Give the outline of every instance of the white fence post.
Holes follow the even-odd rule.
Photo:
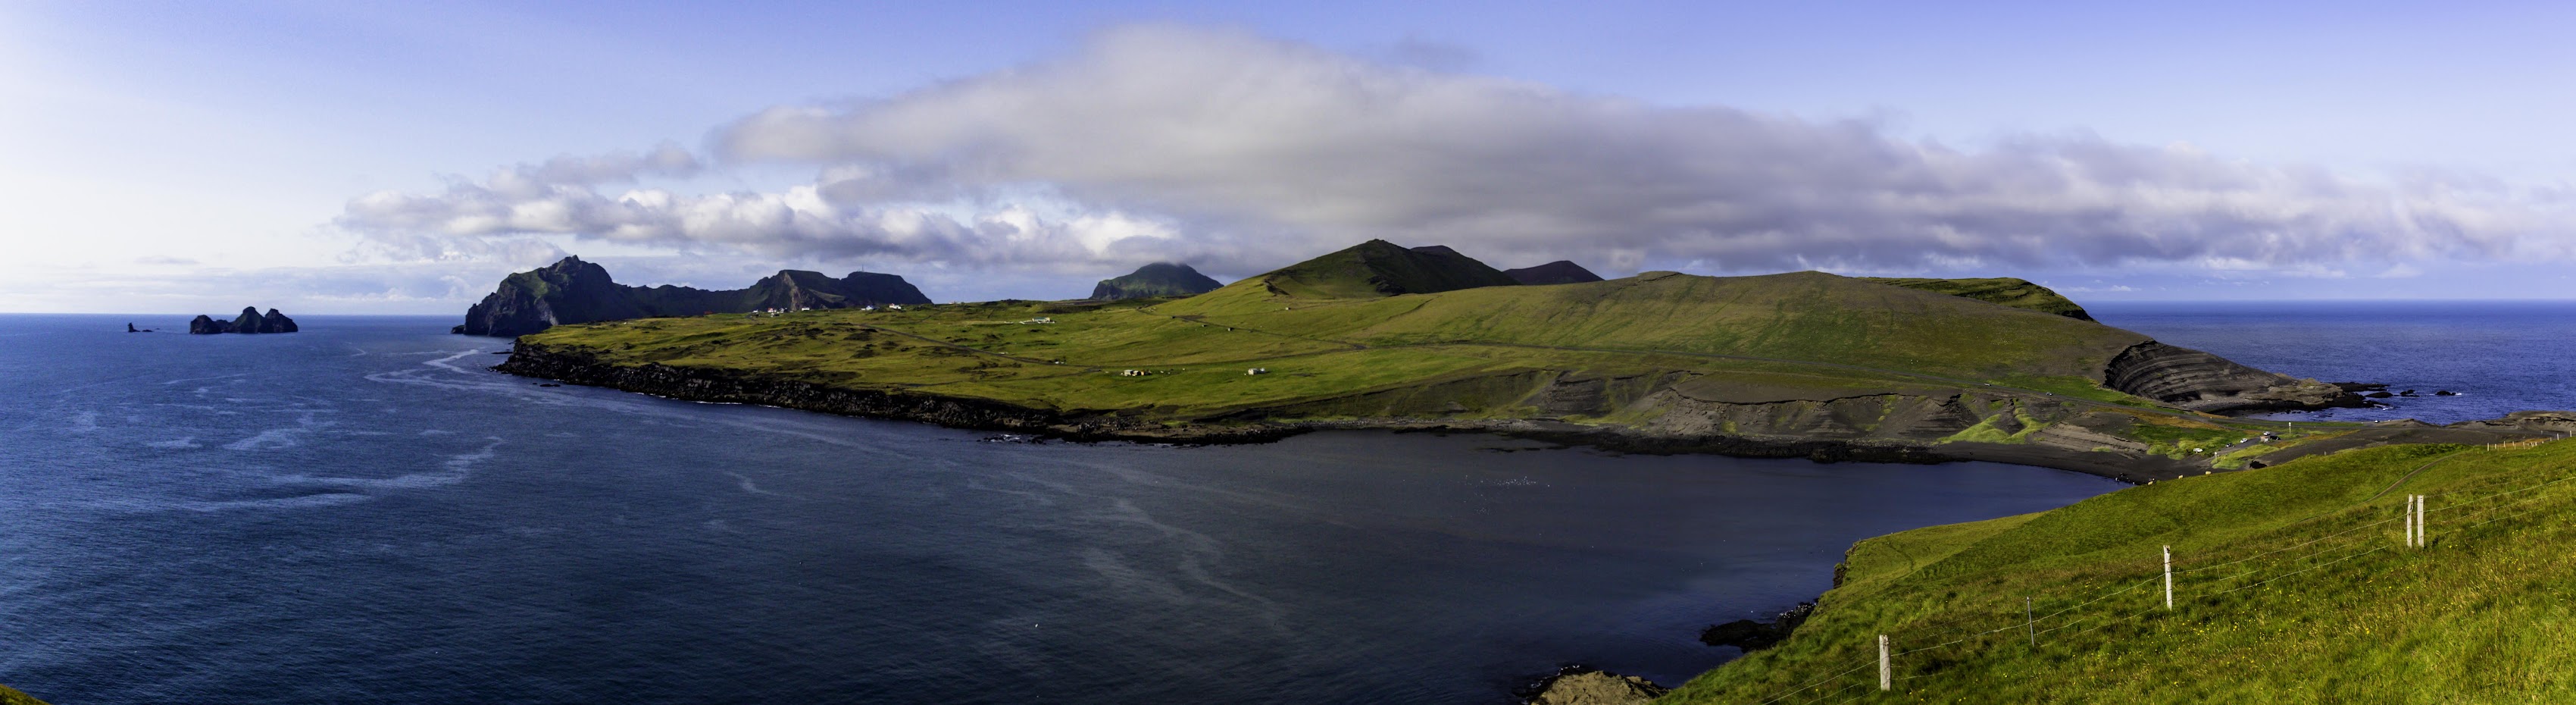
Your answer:
[[[1890,656],[1889,639],[1887,635],[1882,634],[1878,636],[1879,656],[1879,686],[1882,691],[1892,690],[1892,666]]]
[[[2408,495],[2405,500],[2405,505],[2403,510],[2404,526],[2404,546],[2411,548],[2414,544],[2415,528],[2414,495]]]
[[[2173,599],[2172,595],[2173,581],[2171,567],[2171,555],[2170,546],[2166,544],[2163,548],[2163,560],[2164,564],[2163,573],[2165,608],[2169,610],[2173,609]]]

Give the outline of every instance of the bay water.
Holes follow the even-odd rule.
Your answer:
[[[993,434],[750,406],[689,403],[491,373],[506,341],[446,335],[447,317],[302,317],[297,335],[183,336],[178,318],[0,315],[0,681],[59,703],[834,702],[1013,703],[1501,703],[1530,678],[1573,662],[1675,683],[1736,655],[1695,641],[1706,624],[1769,614],[1821,593],[1851,541],[1907,528],[2046,510],[2119,487],[2088,475],[2002,464],[1885,465],[1693,456],[1625,456],[1475,435],[1316,433],[1271,444],[1224,446],[994,442]],[[2226,335],[2189,313],[2107,310],[2104,319],[2170,325],[2169,340],[2263,364],[2264,347],[2226,350]],[[2425,373],[2484,402],[2506,392]],[[2370,377],[2319,363],[2301,375]],[[162,333],[122,333],[128,318]]]

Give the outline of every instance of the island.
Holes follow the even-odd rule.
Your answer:
[[[858,271],[837,279],[813,271],[783,270],[742,290],[709,290],[669,285],[646,287],[617,284],[604,267],[571,256],[546,267],[507,276],[491,294],[469,308],[464,321],[450,330],[458,334],[512,337],[538,332],[557,325],[655,317],[911,305],[928,304],[931,300],[898,275]]]
[[[189,324],[189,334],[219,334],[230,333],[253,334],[294,333],[300,330],[295,321],[271,307],[263,316],[255,307],[245,307],[238,316],[230,320],[222,320],[203,315],[196,316]],[[134,332],[130,323],[128,332]]]
[[[1202,274],[1187,264],[1162,262],[1144,265],[1130,274],[1098,282],[1090,298],[1096,300],[1117,300],[1145,298],[1191,296],[1220,288],[1220,283]]]
[[[1810,271],[1722,278],[1660,271],[1596,282],[1528,286],[1453,249],[1371,241],[1189,297],[1041,302],[1013,300],[901,308],[811,310],[782,315],[642,318],[555,327],[520,338],[499,371],[692,400],[752,403],[1071,439],[1209,443],[1264,441],[1313,430],[1361,428],[1487,432],[1628,451],[1903,462],[1990,460],[2078,470],[2137,483],[2276,464],[2301,455],[2396,443],[2511,441],[2550,433],[2509,419],[2476,426],[2297,424],[2236,418],[2227,414],[2361,405],[2367,401],[2337,385],[2267,372],[2092,321],[2075,303],[2026,280],[1870,280]]]

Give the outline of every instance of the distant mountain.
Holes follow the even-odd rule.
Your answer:
[[[245,307],[237,317],[231,320],[218,320],[206,315],[198,316],[190,322],[189,334],[214,334],[235,333],[254,334],[299,332],[299,325],[273,307],[263,315],[254,307]]]
[[[1189,296],[1220,288],[1220,283],[1202,274],[1186,264],[1157,262],[1143,266],[1127,275],[1098,282],[1090,298],[1100,300]]]
[[[1602,277],[1571,261],[1561,260],[1526,268],[1506,270],[1505,274],[1523,285],[1545,285],[1604,281]]]
[[[513,337],[541,331],[554,325],[640,318],[745,312],[768,309],[840,308],[892,304],[929,304],[929,299],[898,275],[859,272],[837,279],[812,271],[784,270],[741,290],[708,290],[668,285],[645,287],[617,284],[601,265],[569,257],[545,268],[512,274],[499,283],[496,291],[468,309],[465,323],[453,328],[454,333]]]
[[[2085,321],[2094,320],[2081,306],[2052,290],[2032,282],[2016,278],[1941,279],[1916,278],[1862,278],[1867,281],[1958,296],[2003,305],[2055,314]]]
[[[1370,241],[1248,279],[1230,286],[1256,286],[1277,294],[1305,298],[1363,298],[1448,291],[1489,286],[1515,286],[1519,283],[1500,271],[1442,245],[1408,249],[1379,239]]]

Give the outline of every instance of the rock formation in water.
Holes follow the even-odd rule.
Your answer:
[[[1618,675],[1577,666],[1564,669],[1558,674],[1542,681],[1530,694],[1526,702],[1532,705],[1643,705],[1670,691],[1640,677]]]
[[[2112,359],[2104,372],[2103,386],[2140,397],[2186,409],[2211,412],[2365,406],[2364,398],[2335,384],[2294,378],[2245,366],[2208,353],[2150,341],[2131,346]]]
[[[1177,297],[1195,295],[1220,288],[1220,283],[1202,274],[1186,264],[1158,262],[1143,266],[1127,275],[1098,282],[1089,298],[1097,300],[1113,300],[1156,297]]]
[[[1571,261],[1561,260],[1522,269],[1505,270],[1504,274],[1524,285],[1546,285],[1605,281],[1602,277]]]
[[[602,266],[569,256],[548,267],[509,275],[491,294],[469,308],[465,322],[451,329],[453,333],[513,337],[541,331],[554,325],[653,317],[752,312],[771,309],[788,310],[840,308],[893,304],[927,304],[931,301],[899,275],[859,272],[835,279],[814,271],[784,270],[741,290],[706,290],[668,285],[645,287],[617,284]]]
[[[206,315],[199,315],[190,321],[189,334],[210,334],[239,333],[250,334],[299,332],[299,326],[290,318],[273,308],[263,315],[254,307],[246,307],[238,316],[230,320],[215,319]]]

